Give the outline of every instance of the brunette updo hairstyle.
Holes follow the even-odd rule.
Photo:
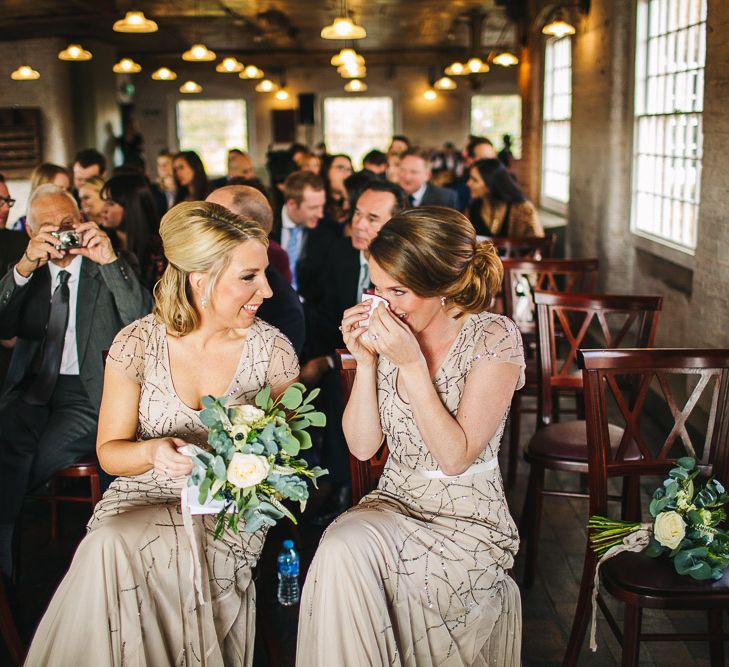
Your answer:
[[[393,217],[384,225],[369,247],[370,255],[386,273],[420,297],[445,297],[450,305],[459,311],[456,318],[467,312],[475,314],[488,309],[500,286],[503,276],[503,265],[492,243],[488,241],[478,242],[473,225],[465,216],[453,209],[439,206],[426,206],[408,210]]]
[[[164,273],[154,288],[155,305],[153,311],[158,321],[165,325],[169,333],[179,336],[187,335],[197,328],[201,319],[194,303],[189,277],[192,272],[204,272],[209,274],[205,296],[210,303],[212,293],[220,276],[229,264],[231,251],[244,241],[255,240],[268,247],[268,239],[260,224],[251,219],[234,214],[224,207],[213,203],[196,201],[181,203],[169,210],[161,220],[159,231],[168,263]]]

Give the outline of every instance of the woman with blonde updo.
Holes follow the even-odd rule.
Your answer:
[[[255,589],[250,575],[263,547],[266,529],[213,539],[215,515],[194,516],[192,531],[184,530],[179,497],[192,466],[189,457],[178,450],[187,443],[205,445],[208,433],[200,419],[202,395],[228,396],[228,405],[248,404],[266,383],[278,394],[298,375],[298,362],[288,339],[256,317],[256,309],[272,294],[265,277],[267,237],[258,223],[238,216],[214,203],[194,202],[176,205],[161,220],[160,233],[169,263],[155,290],[155,311],[119,332],[108,354],[98,430],[97,455],[104,470],[117,477],[98,504],[72,564],[38,628],[25,665],[51,667],[114,665],[252,665],[255,621]]]
[[[518,547],[518,534],[506,503],[497,456],[513,391],[523,386],[524,354],[518,330],[512,321],[487,309],[502,279],[502,265],[491,243],[478,243],[471,223],[460,212],[440,207],[421,207],[394,216],[370,244],[369,271],[378,295],[388,303],[371,309],[369,301],[346,310],[342,322],[344,341],[357,362],[356,378],[342,423],[351,453],[362,461],[372,457],[386,438],[390,453],[377,489],[331,525],[321,540],[304,587],[299,623],[297,664],[346,667],[365,665],[519,665],[521,645],[521,613],[518,587],[508,574]]]

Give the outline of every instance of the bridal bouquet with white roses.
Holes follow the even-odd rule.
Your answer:
[[[702,486],[695,485],[694,481],[699,473],[693,458],[686,457],[676,460],[677,465],[669,471],[668,477],[654,493],[649,508],[652,524],[644,524],[613,520],[597,516],[592,516],[588,522],[592,549],[601,557],[611,549],[622,546],[626,537],[645,528],[649,530],[650,536],[645,552],[648,556],[657,557],[666,553],[673,562],[676,572],[681,575],[688,575],[697,580],[720,579],[729,564],[729,533],[726,528],[727,513],[725,507],[729,501],[729,496],[720,482],[712,478]]]
[[[192,455],[194,466],[188,481],[189,491],[197,494],[196,500],[217,514],[215,539],[222,534],[226,526],[235,533],[241,525],[244,532],[254,532],[264,525],[272,526],[285,515],[296,524],[296,518],[282,501],[287,500],[298,501],[303,512],[309,495],[307,479],[315,480],[328,472],[318,466],[310,468],[306,460],[299,457],[300,451],[312,447],[308,427],[325,427],[325,415],[315,410],[312,402],[319,392],[316,388],[305,396],[306,387],[299,383],[293,383],[275,400],[271,398],[271,387],[264,387],[255,398],[255,405],[226,407],[226,398],[202,397],[201,421],[209,429],[208,440],[209,450],[196,449]]]

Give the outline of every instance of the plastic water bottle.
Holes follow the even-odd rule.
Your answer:
[[[282,551],[279,553],[277,561],[278,565],[278,602],[284,606],[289,606],[297,604],[300,598],[299,577],[299,556],[294,548],[294,542],[291,540],[284,540]]]

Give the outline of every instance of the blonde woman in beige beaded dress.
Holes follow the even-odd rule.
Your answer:
[[[421,207],[391,218],[370,246],[369,272],[379,294],[390,303],[374,308],[368,327],[363,321],[371,310],[366,302],[344,312],[342,327],[345,343],[357,362],[357,374],[342,424],[351,453],[363,461],[373,456],[385,437],[391,452],[377,489],[331,525],[323,536],[306,579],[301,602],[297,652],[297,667],[361,667],[367,665],[410,667],[512,666],[520,664],[521,611],[518,587],[508,574],[518,547],[517,531],[508,509],[496,458],[513,392],[522,386],[524,363],[520,336],[514,322],[486,310],[503,276],[500,261],[491,243],[478,244],[472,224],[461,214],[441,207]]]
[[[263,272],[267,265],[267,237],[258,224],[213,203],[193,202],[176,205],[162,220],[160,231],[169,265],[155,291],[155,312],[120,331],[108,355],[98,432],[97,455],[106,472],[118,476],[97,506],[71,566],[38,627],[25,664],[36,667],[164,666],[251,666],[253,655],[255,619],[255,589],[250,575],[263,547],[265,530],[213,539],[214,515],[193,517],[193,536],[185,532],[179,499],[192,465],[189,458],[177,450],[186,443],[205,445],[208,433],[199,419],[201,395],[229,396],[229,405],[249,403],[263,386],[270,383],[278,393],[298,375],[298,362],[289,341],[277,330],[256,318],[256,310],[271,292]],[[203,585],[196,591],[195,576]]]

